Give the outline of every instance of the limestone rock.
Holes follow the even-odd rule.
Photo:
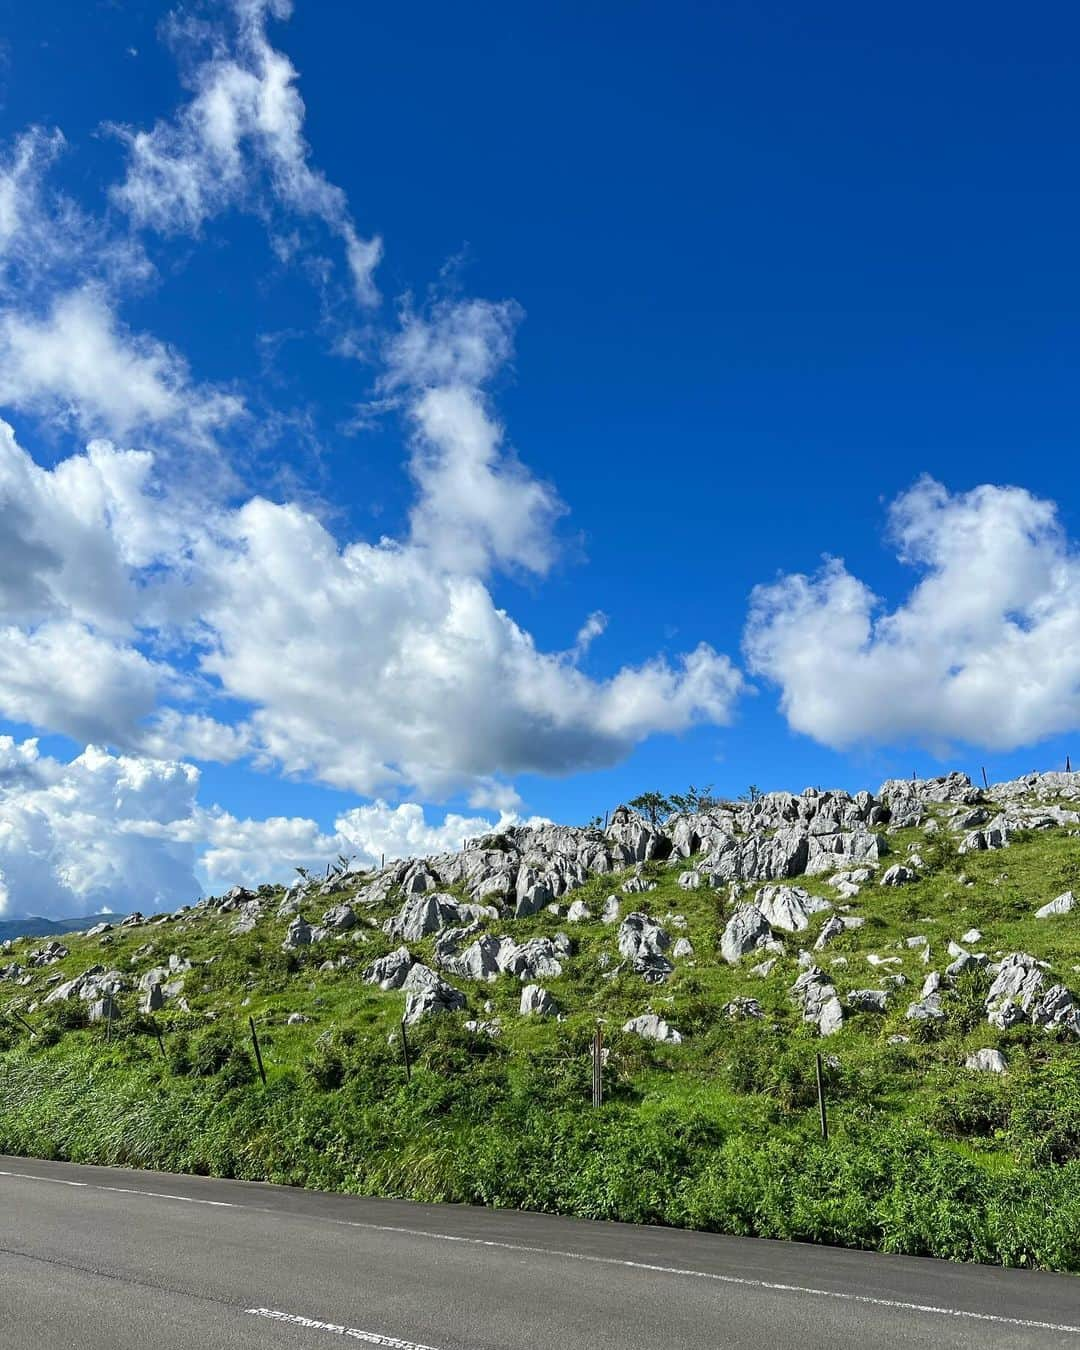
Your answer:
[[[285,949],[294,949],[301,946],[309,945],[312,941],[312,929],[301,916],[297,914],[289,925],[283,945]]]
[[[557,1004],[549,992],[537,984],[528,984],[522,988],[519,1010],[522,1016],[528,1016],[537,1015],[547,1017],[557,1016],[558,1010]]]
[[[881,878],[880,885],[895,887],[911,883],[917,879],[917,874],[913,870],[902,864],[897,863],[887,869]]]
[[[679,1044],[682,1040],[681,1034],[660,1017],[650,1013],[628,1020],[623,1026],[623,1031],[662,1043]]]
[[[984,1048],[970,1054],[965,1058],[965,1069],[982,1072],[1003,1073],[1007,1072],[1007,1062],[1005,1057],[999,1050],[991,1048]]]
[[[675,968],[665,954],[670,944],[669,935],[658,925],[642,913],[631,913],[620,924],[617,941],[620,954],[632,963],[633,969],[649,983],[662,983]]]
[[[737,909],[728,921],[721,937],[721,954],[728,963],[735,964],[745,955],[763,945],[770,936],[770,927],[760,909],[755,905],[744,905]]]
[[[411,967],[402,985],[407,995],[404,1022],[411,1025],[425,1016],[459,1011],[466,1006],[465,996],[444,981],[427,966],[417,963]]]
[[[414,962],[408,947],[402,946],[387,955],[374,961],[363,973],[362,978],[365,983],[376,984],[385,991],[401,988]]]
[[[811,915],[832,909],[830,901],[811,895],[800,887],[782,885],[764,887],[758,893],[755,903],[769,925],[790,932],[804,931],[809,925]]]
[[[847,1005],[855,1011],[865,1012],[884,1013],[887,1009],[887,994],[884,990],[870,989],[858,989],[850,992],[847,996]]]
[[[1053,917],[1068,914],[1072,912],[1077,903],[1076,898],[1073,891],[1069,890],[1060,895],[1056,898],[1035,911],[1034,917],[1039,919]]]

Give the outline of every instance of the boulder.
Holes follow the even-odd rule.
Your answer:
[[[751,997],[739,996],[723,1005],[720,1010],[721,1015],[726,1017],[730,1020],[761,1020],[764,1015],[760,1003]]]
[[[501,946],[500,939],[489,935],[485,935],[477,938],[460,952],[443,958],[440,963],[444,969],[461,977],[479,981],[493,982],[497,979],[501,970],[498,959]]]
[[[676,941],[672,950],[672,955],[674,959],[688,958],[694,956],[694,949],[690,940],[686,937],[679,937]]]
[[[145,990],[139,1004],[139,1011],[145,1014],[149,1014],[159,1010],[164,1006],[165,1000],[162,985],[158,983],[151,983]]]
[[[790,991],[791,999],[802,1008],[804,1021],[818,1026],[821,1035],[830,1035],[840,1030],[843,1022],[843,1010],[835,989],[824,972],[812,964],[795,982]]]
[[[814,951],[820,951],[830,942],[847,931],[846,926],[842,919],[835,915],[831,915],[822,927],[814,944]]]
[[[888,851],[888,845],[883,836],[877,833],[865,831],[846,831],[832,834],[810,836],[805,872],[808,876],[831,873],[854,864],[867,864],[874,866]]]
[[[986,1001],[988,1021],[1000,1030],[1025,1019],[1042,994],[1044,982],[1043,970],[1037,959],[1026,953],[1011,953],[998,964]]]
[[[310,926],[301,916],[297,914],[290,923],[283,944],[284,949],[293,949],[310,944],[312,940],[312,930]]]
[[[880,882],[882,886],[896,887],[910,883],[918,879],[917,873],[905,865],[897,863],[888,868],[882,876]]]
[[[401,987],[407,994],[404,1021],[408,1026],[427,1016],[459,1011],[466,1006],[466,998],[462,993],[445,982],[427,966],[417,963],[412,966]]]
[[[756,905],[744,905],[735,910],[724,929],[721,939],[721,954],[728,963],[735,964],[745,955],[763,945],[769,939],[771,932],[769,925],[761,911]]]
[[[1072,912],[1077,902],[1073,891],[1069,890],[1060,895],[1056,898],[1035,911],[1034,918],[1041,919],[1068,914]]]
[[[511,973],[523,980],[534,980],[538,978],[555,978],[562,974],[563,969],[561,958],[566,954],[553,939],[546,937],[535,937],[520,945],[507,937],[502,937],[495,953],[495,960],[499,970]]]
[[[1048,989],[1031,1012],[1031,1019],[1034,1025],[1044,1027],[1049,1031],[1064,1030],[1080,1036],[1080,1012],[1070,991],[1060,984]]]
[[[537,1015],[547,1017],[556,1016],[558,1012],[557,1004],[549,992],[536,984],[528,984],[522,988],[519,1009],[520,1015],[525,1016]]]
[[[323,914],[322,925],[334,932],[345,932],[355,927],[358,921],[355,913],[351,906],[343,903],[329,909]]]
[[[755,834],[742,837],[727,837],[720,840],[707,860],[707,869],[711,874],[711,884],[716,885],[723,882],[760,879],[765,881],[789,878],[805,872],[809,851],[809,840],[805,831],[796,827],[781,828],[770,838]]]
[[[682,1035],[664,1020],[656,1015],[650,1013],[630,1019],[623,1026],[622,1031],[662,1043],[675,1044],[681,1043]]]
[[[453,925],[462,923],[466,918],[457,900],[447,893],[429,892],[425,889],[408,897],[400,912],[384,923],[384,930],[390,937],[397,937],[409,942],[415,942],[432,933],[437,933]]]
[[[88,1008],[88,1019],[91,1023],[115,1020],[119,1015],[119,1009],[114,999],[109,995],[105,995],[93,1001]]]
[[[800,887],[780,885],[763,887],[758,893],[755,902],[768,925],[790,932],[804,931],[809,925],[811,915],[833,909],[830,901],[811,895]]]
[[[1003,1073],[1007,1072],[1007,1062],[1005,1057],[999,1050],[991,1048],[984,1048],[970,1054],[965,1058],[964,1067],[969,1070],[982,1072]]]
[[[617,941],[620,954],[632,963],[632,968],[649,983],[660,983],[668,977],[674,968],[671,962],[664,954],[670,945],[669,935],[658,925],[642,913],[632,913],[626,917],[620,925]]]
[[[618,922],[621,910],[620,900],[617,895],[612,894],[606,898],[601,916],[602,922],[607,925]]]
[[[577,899],[571,903],[567,911],[566,918],[568,922],[573,923],[584,922],[592,919],[592,912],[586,902],[582,899]]]
[[[847,996],[847,1003],[850,1009],[861,1012],[884,1013],[887,1009],[887,994],[884,990],[870,989],[858,989],[850,992]]]
[[[388,991],[402,987],[415,961],[407,947],[402,946],[387,955],[374,961],[363,973],[362,978],[366,983],[378,985],[382,989]]]

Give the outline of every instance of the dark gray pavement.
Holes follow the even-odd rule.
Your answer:
[[[1070,1347],[1080,1350],[1080,1279],[651,1228],[585,1222],[540,1215],[362,1199],[262,1185],[0,1157],[0,1346],[7,1350],[313,1350],[343,1342],[452,1350],[843,1350],[847,1347]]]

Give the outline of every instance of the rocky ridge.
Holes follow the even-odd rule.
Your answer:
[[[956,772],[933,780],[887,780],[876,793],[835,791],[773,792],[658,823],[620,806],[603,829],[552,825],[516,827],[480,838],[460,852],[393,862],[373,874],[330,868],[324,878],[300,877],[288,888],[235,889],[169,915],[130,915],[123,928],[174,927],[177,951],[141,970],[137,953],[123,969],[96,963],[67,978],[47,972],[69,956],[63,942],[0,945],[0,992],[25,990],[24,1013],[59,1003],[85,1003],[90,1020],[118,1015],[129,992],[143,1014],[188,1010],[199,971],[183,953],[183,936],[214,916],[229,915],[230,933],[239,938],[285,924],[279,947],[297,960],[315,948],[321,973],[344,973],[403,1001],[404,1022],[469,1011],[478,1034],[499,1035],[501,1023],[484,1020],[486,989],[505,976],[521,984],[519,1016],[557,1018],[569,1011],[546,987],[579,959],[579,930],[608,930],[595,964],[595,981],[636,980],[642,1007],[622,1023],[625,1032],[675,1046],[690,1034],[661,1017],[656,999],[680,969],[720,961],[751,983],[768,981],[794,961],[796,974],[785,986],[787,1002],[820,1036],[834,1036],[853,1018],[882,1015],[899,1004],[906,1024],[934,1023],[947,1017],[952,996],[964,981],[981,980],[985,1027],[1000,1032],[1020,1024],[1080,1037],[1075,971],[1053,971],[1042,957],[1026,950],[981,950],[978,928],[944,940],[913,931],[888,950],[876,950],[859,897],[868,889],[905,891],[934,869],[925,855],[952,849],[956,858],[1004,850],[1036,831],[1079,832],[1080,774],[1036,774],[983,789]],[[665,877],[684,893],[714,902],[716,939],[705,948],[679,912],[653,913],[652,891],[670,892]],[[1074,922],[1074,893],[1067,889],[1031,912],[1047,926]],[[729,1018],[766,1019],[756,996],[743,992],[723,1006]],[[108,949],[117,930],[101,921],[86,934]],[[516,933],[537,918],[556,931]],[[364,959],[381,934],[391,949]],[[920,985],[912,984],[911,960],[925,967]],[[989,1052],[971,1067],[1001,1068]],[[855,962],[863,979],[838,981]]]

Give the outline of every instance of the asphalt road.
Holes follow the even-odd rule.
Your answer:
[[[1080,1279],[1068,1277],[519,1213],[359,1199],[262,1185],[0,1157],[0,1345],[5,1350],[326,1350],[345,1341],[415,1350],[717,1350],[842,1350],[846,1347],[1069,1347],[1080,1350]]]

